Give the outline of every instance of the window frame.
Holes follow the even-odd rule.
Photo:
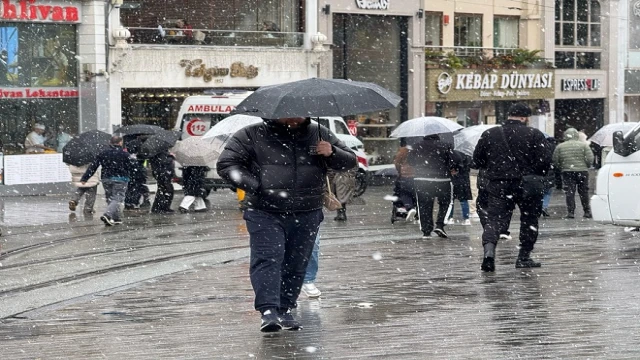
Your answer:
[[[482,47],[482,42],[484,30],[483,21],[484,19],[483,14],[467,13],[454,13],[454,46],[459,47]],[[480,43],[476,45],[471,43],[467,40],[464,45],[460,40],[461,36],[460,35],[461,33],[457,31],[459,22],[461,18],[471,19],[475,18],[479,19],[480,28],[479,41]]]
[[[425,21],[425,45],[430,46],[439,47],[443,47],[443,19],[444,15],[443,12],[425,11],[424,15]],[[427,35],[429,32],[428,20],[431,17],[438,19],[439,31],[439,36],[437,44],[427,44]]]
[[[494,48],[520,48],[520,23],[521,17],[517,16],[495,15],[493,23],[493,44]],[[517,37],[516,35],[517,43],[515,46],[509,47],[504,46],[500,46],[496,43],[497,39],[498,31],[498,23],[500,19],[505,20],[516,20],[517,24]]]
[[[554,42],[557,47],[577,47],[596,48],[594,49],[602,48],[602,14],[601,16],[602,5],[599,0],[558,0],[555,6],[554,31]],[[580,20],[579,18],[583,12],[580,8],[586,4],[587,9],[586,20]],[[599,27],[599,35],[596,42],[592,35],[594,25]],[[580,25],[586,26],[586,36],[582,37],[578,36]],[[598,12],[597,19],[594,19],[592,7],[594,3],[598,3]],[[572,35],[569,42],[565,42],[565,33],[570,26]],[[571,2],[572,10],[570,13],[565,13],[565,3]],[[587,44],[579,43],[583,37]],[[569,20],[564,18],[568,15],[572,16]]]

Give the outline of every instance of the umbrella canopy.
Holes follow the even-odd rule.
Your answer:
[[[421,118],[412,119],[401,123],[389,136],[398,138],[407,137],[425,136],[430,135],[446,133],[451,133],[463,128],[462,126],[451,120],[439,117],[419,117]]]
[[[199,137],[190,137],[182,141],[178,141],[171,151],[174,153],[177,162],[178,162],[183,166],[206,166],[212,168],[214,168],[222,149],[203,138]]]
[[[150,158],[164,151],[167,151],[175,145],[177,141],[180,137],[180,133],[178,132],[163,130],[163,131],[149,137],[143,144],[140,151],[140,155],[145,158]]]
[[[478,142],[481,136],[485,131],[499,125],[475,125],[463,129],[458,133],[454,137],[454,148],[459,151],[472,157]]]
[[[625,122],[623,123],[614,123],[606,125],[601,128],[590,138],[588,140],[597,144],[604,147],[613,146],[613,132],[621,131],[626,134],[626,133],[634,128],[638,125],[638,122]]]
[[[262,87],[250,95],[236,107],[232,114],[245,114],[260,117],[266,119],[274,119],[298,117],[341,116],[352,115],[393,108],[399,104],[402,98],[377,85],[370,83],[336,79],[324,79],[313,78],[282,84]]]
[[[202,138],[206,139],[226,135],[232,135],[239,130],[247,126],[258,123],[262,123],[263,119],[259,117],[240,114],[236,114],[238,115],[233,115],[226,118],[216,124],[208,131],[204,134]]]
[[[155,125],[139,124],[129,125],[121,127],[114,132],[114,134],[120,134],[123,136],[146,135],[153,135],[167,131],[160,127]]]
[[[72,139],[63,147],[63,161],[64,163],[76,166],[82,166],[91,163],[101,151],[109,148],[109,143],[112,136],[110,134],[97,130],[93,130],[80,134],[79,136]]]

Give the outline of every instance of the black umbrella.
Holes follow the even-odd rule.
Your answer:
[[[154,135],[166,131],[160,127],[155,125],[139,124],[129,125],[121,127],[114,132],[114,134],[118,134],[122,136],[147,135]]]
[[[294,117],[341,116],[358,114],[397,107],[402,98],[376,84],[338,79],[324,79],[312,78],[283,84],[261,87],[238,105],[232,114],[244,114],[261,117],[267,119],[274,119]]]
[[[92,162],[98,154],[109,147],[109,142],[112,136],[110,134],[97,130],[93,130],[80,134],[79,136],[72,139],[63,147],[63,161],[64,163],[76,166],[80,166],[88,164]]]
[[[145,158],[150,158],[160,153],[169,149],[174,146],[180,137],[180,133],[179,132],[163,130],[163,131],[151,136],[142,144],[141,149],[139,154]]]

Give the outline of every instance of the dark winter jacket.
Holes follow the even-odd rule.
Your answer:
[[[149,159],[149,161],[152,171],[153,176],[158,180],[163,179],[172,179],[175,175],[175,165],[174,158],[167,152],[162,152]]]
[[[414,179],[426,179],[439,180],[451,178],[451,172],[455,167],[456,161],[456,157],[453,153],[453,149],[450,144],[440,141],[437,136],[427,136],[422,141],[415,145],[408,155],[407,162],[414,170]]]
[[[125,151],[119,146],[111,146],[110,148],[100,153],[89,167],[81,179],[81,182],[87,182],[101,166],[101,177],[103,180],[108,179],[113,179],[123,181],[129,181],[131,174],[131,155]]]
[[[339,171],[344,171],[354,168],[357,164],[356,155],[326,128],[307,121],[297,129],[293,130],[274,121],[265,120],[265,122],[247,127],[237,132],[229,141],[217,163],[218,174],[238,188],[247,191],[246,201],[249,207],[272,212],[300,212],[321,209],[323,205],[325,179],[327,168]],[[332,144],[334,153],[328,157],[315,154],[315,148],[320,138]]]
[[[468,156],[460,152],[454,150],[454,154],[457,161],[455,166],[457,173],[452,176],[453,191],[453,195],[454,199],[461,200],[472,200],[473,198],[471,191],[470,176],[470,172],[471,158]]]
[[[481,169],[486,169],[484,176],[489,180],[517,180],[526,175],[546,175],[550,168],[552,153],[543,133],[535,128],[529,127],[517,120],[507,120],[503,126],[491,128],[482,134],[474,152],[474,163]]]
[[[594,161],[594,156],[588,144],[579,140],[579,134],[577,130],[573,128],[568,128],[564,134],[564,142],[556,147],[553,153],[553,162],[555,166],[563,172],[567,171],[580,172],[587,171]]]

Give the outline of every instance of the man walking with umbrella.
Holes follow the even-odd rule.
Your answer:
[[[129,154],[123,150],[123,141],[122,137],[116,135],[111,138],[110,143],[110,148],[105,150],[99,154],[89,167],[80,180],[84,186],[100,167],[102,168],[101,177],[108,204],[106,211],[100,219],[104,222],[106,226],[111,226],[122,223],[121,212],[121,206],[123,205],[131,171],[131,159]]]
[[[246,200],[248,207],[244,214],[250,236],[251,259],[250,264],[250,276],[255,295],[255,307],[262,315],[261,332],[277,331],[281,329],[298,330],[302,326],[294,318],[290,311],[298,306],[296,302],[301,290],[307,266],[323,216],[322,211],[327,168],[337,171],[347,171],[357,165],[355,154],[326,128],[312,123],[309,118],[290,117],[277,120],[266,120],[262,123],[249,126],[239,131],[231,139],[217,162],[217,171],[222,177],[247,193]]]
[[[508,228],[514,208],[518,206],[521,212],[520,243],[520,250],[516,263],[516,268],[524,268],[541,267],[540,263],[531,259],[530,255],[538,236],[538,219],[541,214],[544,188],[544,177],[551,167],[551,154],[543,133],[537,129],[525,126],[532,112],[526,104],[520,102],[512,105],[508,113],[508,119],[502,127],[491,128],[482,134],[474,152],[474,162],[480,169],[484,169],[487,181],[486,188],[487,193],[486,218],[482,239],[484,250],[484,257],[481,269],[486,272],[495,271],[495,249],[501,232]]]

